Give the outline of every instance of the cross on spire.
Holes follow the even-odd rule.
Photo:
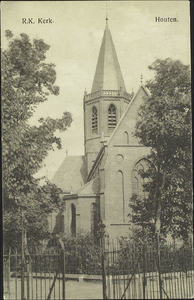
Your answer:
[[[108,18],[107,5],[107,1],[106,3],[106,23],[108,23]]]
[[[108,24],[108,10],[107,1],[106,3],[106,17],[105,21],[106,19],[106,24]]]

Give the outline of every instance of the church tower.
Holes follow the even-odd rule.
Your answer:
[[[89,173],[100,149],[103,143],[107,142],[113,131],[131,100],[132,96],[128,93],[126,91],[125,85],[116,53],[111,34],[108,25],[108,20],[106,17],[106,24],[99,55],[94,78],[91,93],[85,92],[83,101],[84,111],[84,137],[85,153],[87,164],[87,172]]]

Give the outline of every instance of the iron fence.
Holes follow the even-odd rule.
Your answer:
[[[15,300],[37,300],[41,299],[48,300],[65,300],[65,284],[64,261],[64,255],[63,250],[58,247],[52,248],[51,249],[47,248],[47,252],[39,249],[34,253],[29,254],[31,255],[25,255],[22,259],[22,254],[17,252],[17,249],[11,250],[8,255],[4,255],[3,277],[4,283],[4,296],[6,300],[12,299]]]
[[[4,257],[4,293],[6,299],[22,300],[57,299],[65,299],[65,274],[73,274],[102,275],[103,299],[161,299],[159,280],[159,272],[157,262],[157,251],[148,247],[138,248],[131,246],[107,241],[100,245],[95,243],[85,244],[74,243],[65,245],[65,250],[57,245],[50,245],[45,248],[40,248],[29,251],[30,253],[24,251],[24,255],[22,258],[22,253],[18,253],[17,249],[9,251]],[[194,292],[194,287],[193,280],[194,276],[193,261],[193,248],[182,248],[179,249],[167,247],[160,251],[161,266],[160,271],[162,283],[162,299],[180,299],[193,297]]]
[[[105,252],[106,276],[106,295],[107,299],[160,299],[159,271],[157,261],[157,253],[155,250],[142,248],[138,250],[132,247],[130,249],[126,247],[121,249],[117,242],[117,244],[109,244]],[[168,249],[161,249],[160,253],[161,261],[161,268],[160,270],[162,282],[162,299],[182,299],[192,297],[194,293],[193,276],[194,276],[193,261],[193,249]]]

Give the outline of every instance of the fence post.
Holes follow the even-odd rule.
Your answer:
[[[105,251],[104,246],[105,248],[104,238],[102,241],[102,275],[103,291],[103,299],[107,299],[106,290],[106,272],[105,257]]]
[[[10,298],[10,260],[11,252],[11,248],[9,247],[8,257],[6,265],[6,270],[7,284],[7,291]]]
[[[28,249],[27,241],[27,237],[26,230],[24,230],[24,238],[23,242],[24,254],[25,260],[26,270],[27,274],[26,272],[27,288],[27,300],[30,300],[30,259],[31,261]]]
[[[21,251],[22,249],[21,262],[21,300],[24,300],[24,270],[25,272],[24,267],[25,260],[24,253],[24,236],[23,221],[23,208],[22,210],[22,225],[21,223],[22,227],[22,247]]]
[[[27,300],[30,300],[30,259],[29,254],[26,258],[27,262],[26,260],[27,275]]]
[[[59,242],[61,246],[61,255],[62,271],[62,299],[65,300],[65,249],[64,244],[60,238],[59,241]]]
[[[65,251],[64,248],[61,252],[62,258],[62,294],[63,300],[65,300]]]
[[[160,255],[160,242],[159,240],[160,236],[158,232],[157,233],[157,260],[158,266],[159,282],[159,287],[160,295],[160,299],[162,299],[162,283],[161,274],[161,270]]]
[[[146,274],[145,261],[145,243],[144,241],[143,248],[143,299],[145,299],[145,293],[146,279],[145,272]]]
[[[101,252],[102,268],[102,281],[103,295],[103,299],[107,299],[107,295],[106,278],[106,272],[105,255],[105,237],[106,235],[105,230],[105,226],[102,221],[100,221],[99,226],[99,232],[101,247]]]

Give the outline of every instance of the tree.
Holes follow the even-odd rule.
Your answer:
[[[191,172],[191,89],[190,72],[189,67],[184,65],[180,62],[168,58],[164,60],[156,60],[149,68],[155,72],[155,77],[151,80],[147,82],[146,86],[150,92],[150,96],[145,98],[144,102],[139,111],[138,120],[136,125],[135,136],[139,138],[141,144],[151,148],[151,153],[149,156],[151,167],[142,176],[149,178],[149,182],[144,185],[147,196],[143,198],[133,195],[130,204],[133,211],[133,221],[138,224],[143,228],[149,229],[151,236],[155,232],[157,237],[163,235],[164,237],[169,233],[175,238],[181,237],[186,240],[190,235],[192,228],[192,195]]]
[[[48,183],[44,186],[40,186],[40,179],[35,179],[34,175],[42,166],[44,160],[50,150],[54,150],[53,145],[56,144],[59,150],[61,147],[61,140],[54,135],[55,130],[64,131],[71,125],[72,119],[70,112],[64,112],[61,119],[41,118],[39,121],[39,126],[30,126],[28,121],[32,117],[37,105],[47,100],[50,94],[59,95],[59,87],[54,85],[56,78],[55,64],[45,62],[46,57],[45,55],[50,47],[41,40],[34,39],[32,43],[25,33],[20,34],[20,38],[13,38],[11,31],[7,30],[6,35],[9,41],[7,50],[2,51],[2,133],[3,181],[4,241],[9,246],[14,245],[21,234],[21,210],[24,210],[25,221],[25,225],[28,230],[28,235],[29,239],[42,239],[48,234],[47,225],[47,215],[54,209],[56,210],[61,205],[59,196],[60,190],[55,186]]]

